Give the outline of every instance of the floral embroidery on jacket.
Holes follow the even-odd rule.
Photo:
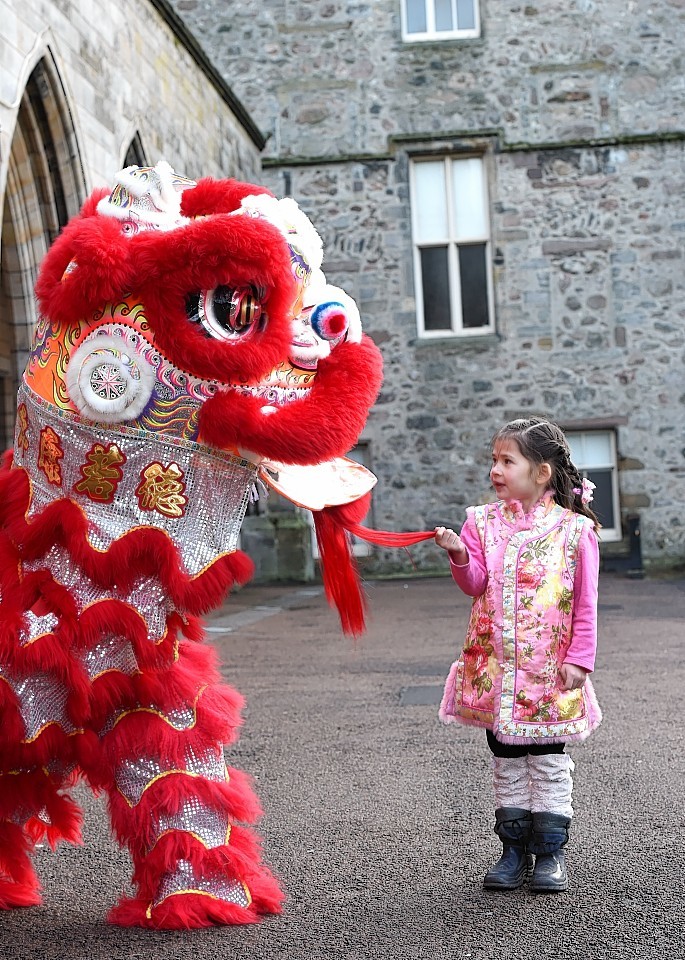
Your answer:
[[[484,593],[474,600],[464,648],[448,679],[442,709],[443,716],[487,727],[510,741],[533,742],[543,737],[558,740],[583,738],[599,721],[592,713],[585,690],[562,691],[559,673],[572,639],[574,577],[580,537],[587,519],[561,507],[545,497],[527,517],[517,504],[489,504],[472,510],[485,558],[489,578]],[[587,680],[588,695],[595,697]]]

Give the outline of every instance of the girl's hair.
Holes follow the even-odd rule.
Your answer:
[[[511,420],[498,431],[493,438],[493,445],[497,440],[509,439],[514,440],[525,458],[538,466],[547,462],[552,470],[550,484],[554,494],[555,501],[560,505],[592,520],[596,531],[600,529],[599,520],[590,507],[582,502],[580,493],[575,493],[574,490],[582,490],[582,477],[578,469],[572,462],[569,444],[561,428],[553,422],[540,417]]]

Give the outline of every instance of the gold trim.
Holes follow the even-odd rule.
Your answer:
[[[156,775],[146,783],[136,803],[132,803],[117,784],[116,788],[131,809],[138,805],[149,788],[156,782],[168,776],[176,774],[185,775],[194,778],[204,778],[204,774],[186,770],[174,768],[160,773]],[[224,781],[209,781],[214,783],[222,782],[226,783],[230,781],[228,770],[225,765],[224,772]]]
[[[125,717],[140,712],[144,712],[151,713],[158,716],[166,722],[174,729],[179,732],[192,729],[197,724],[197,706],[202,693],[208,688],[207,684],[200,688],[198,692],[191,708],[193,712],[193,721],[190,726],[181,728],[176,727],[167,717],[163,712],[153,707],[138,707],[124,711],[118,715],[116,720],[108,733],[112,732],[120,721]]]
[[[151,911],[159,906],[167,900],[175,896],[186,894],[194,894],[207,897],[221,903],[230,903],[232,902],[207,891],[193,888],[186,888],[188,889],[179,890],[169,894],[161,900],[151,902],[146,915],[151,919]],[[243,888],[248,902],[248,908],[253,902],[251,894],[246,884],[242,881],[236,880],[235,882],[239,884]],[[240,904],[233,904],[234,905],[246,909]]]
[[[191,830],[186,830],[179,827],[172,827],[159,834],[152,845],[149,849],[148,854],[152,852],[160,840],[164,837],[173,833],[178,832],[186,833],[191,836],[201,844],[207,850],[216,848],[209,847],[200,835]],[[225,837],[221,845],[224,846],[229,844],[230,838],[232,831],[232,825],[229,821],[227,828]]]

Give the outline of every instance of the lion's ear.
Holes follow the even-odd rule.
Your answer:
[[[122,233],[118,221],[95,215],[95,207],[103,195],[97,191],[85,204],[81,215],[68,224],[45,256],[36,285],[36,292],[41,312],[54,320],[69,323],[77,321],[105,303],[115,301],[130,292],[132,280],[130,253],[130,244]]]
[[[270,196],[274,196],[268,189],[245,182],[232,179],[218,180],[208,177],[199,180],[195,186],[187,189],[183,192],[181,204],[181,212],[183,216],[190,218],[220,213],[230,213],[239,209],[243,198],[247,196],[264,194]]]

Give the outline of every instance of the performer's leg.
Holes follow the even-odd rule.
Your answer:
[[[525,748],[499,743],[491,732],[487,731],[488,744],[493,755],[493,788],[495,803],[495,832],[502,843],[502,856],[488,871],[483,882],[484,889],[493,890],[511,890],[520,887],[525,881],[532,867],[532,858],[528,851],[532,825],[531,806],[531,788]]]
[[[0,773],[0,909],[40,904],[40,886],[31,861],[36,841],[47,839],[53,849],[60,839],[77,845],[80,841],[81,812],[71,799],[59,791],[61,777],[50,773],[44,767],[31,770],[19,770]]]
[[[40,903],[39,884],[33,868],[31,857],[36,841],[46,838],[53,848],[61,840],[80,844],[81,812],[75,803],[62,792],[74,767],[71,728],[65,712],[66,688],[55,676],[47,673],[21,674],[16,668],[0,665],[0,907],[4,909]]]
[[[564,850],[569,838],[569,831],[573,814],[572,798],[574,762],[566,753],[558,752],[528,756],[532,787],[533,833],[531,847],[536,856],[535,868],[530,889],[539,893],[552,893],[566,890],[568,886],[568,876]]]
[[[122,899],[109,915],[110,922],[161,928],[192,927],[255,922],[261,913],[281,912],[282,895],[275,880],[261,862],[260,842],[244,823],[254,823],[261,812],[245,774],[226,768],[222,745],[234,740],[243,700],[234,690],[220,683],[212,664],[213,651],[203,645],[183,643],[177,661],[162,671],[146,670],[139,684],[139,704],[112,716],[102,730],[103,765],[99,775],[109,794],[109,804],[115,835],[130,851],[133,859],[136,896]]]

